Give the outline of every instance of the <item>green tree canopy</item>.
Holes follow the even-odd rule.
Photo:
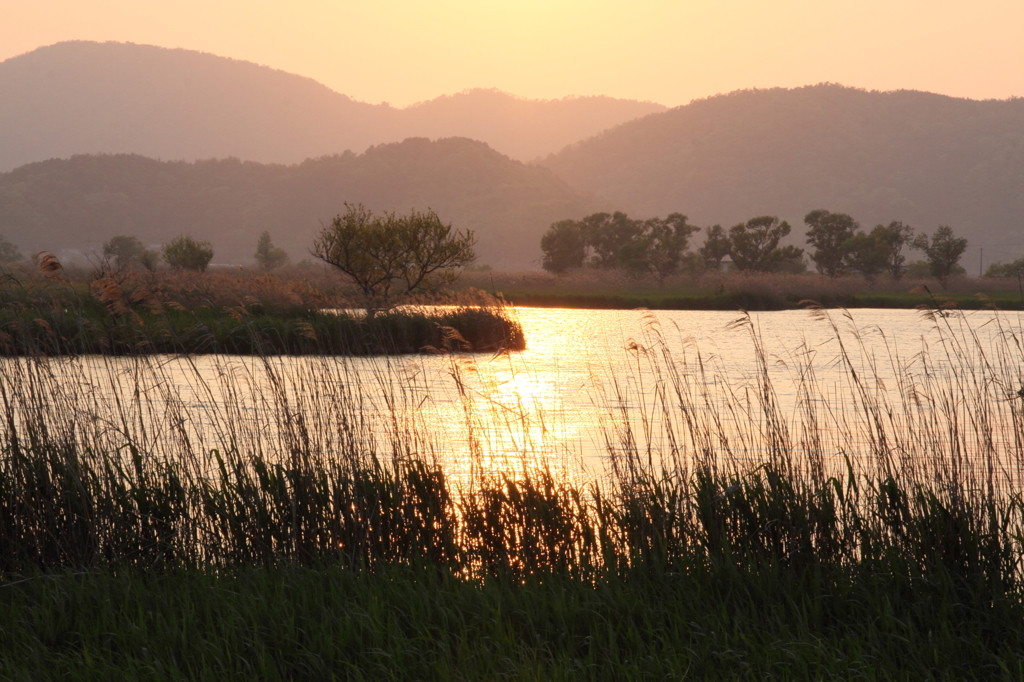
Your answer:
[[[289,259],[287,252],[280,248],[274,246],[268,231],[263,231],[258,239],[257,246],[254,257],[258,264],[265,270],[271,270],[281,266],[287,263]]]
[[[684,252],[688,249],[690,236],[701,228],[688,224],[688,217],[676,211],[663,219],[653,218],[643,222],[643,227],[646,238],[644,260],[647,270],[660,281],[678,271]]]
[[[206,270],[214,254],[212,246],[208,241],[197,241],[186,235],[180,235],[163,246],[161,254],[165,262],[175,270],[188,270],[202,272]]]
[[[849,214],[834,213],[821,209],[808,212],[803,221],[809,226],[806,235],[808,244],[815,249],[810,255],[819,272],[833,279],[848,271],[848,249],[850,240],[856,235],[859,225]]]
[[[676,272],[689,243],[690,236],[701,228],[689,224],[686,216],[680,213],[673,213],[664,218],[653,218],[645,220],[631,219],[625,212],[591,214],[580,220],[566,220],[553,223],[540,242],[544,254],[543,267],[552,272],[563,272],[567,269],[584,265],[605,269],[621,269],[636,275],[647,271],[660,280]]]
[[[886,269],[888,251],[885,243],[877,239],[875,233],[867,234],[859,232],[844,244],[845,255],[844,270],[859,272],[867,281],[872,282]]]
[[[1010,278],[1008,277],[1019,278],[1024,277],[1024,257],[1023,257],[1009,263],[1003,263],[999,262],[991,264],[985,273],[985,277],[1004,278]]]
[[[778,247],[779,241],[790,233],[792,227],[785,221],[781,221],[775,216],[760,216],[734,226],[729,230],[730,254],[736,269],[747,271],[777,271],[783,268],[787,261],[792,261],[802,257],[803,250],[793,246]]]
[[[346,212],[321,229],[314,241],[311,254],[344,273],[367,298],[381,297],[386,301],[394,292],[396,286],[401,287],[401,293],[432,289],[455,281],[459,269],[475,259],[473,248],[475,237],[472,232],[453,231],[451,225],[443,223],[433,210],[422,213],[415,210],[406,215],[385,212],[377,216],[360,204],[351,205],[346,203]]]
[[[582,267],[586,256],[587,244],[580,221],[570,219],[553,223],[541,239],[541,247],[543,254],[542,267],[547,271],[560,274],[569,269]]]
[[[875,280],[881,273],[886,272],[895,280],[899,280],[906,270],[906,259],[902,252],[904,246],[910,244],[913,237],[912,229],[898,221],[893,221],[888,226],[878,225],[869,233],[858,232],[844,243],[844,272],[852,271],[859,272],[870,282]]]
[[[891,221],[888,226],[878,225],[873,229],[871,234],[877,243],[882,244],[886,252],[885,261],[885,269],[894,280],[900,280],[906,269],[906,257],[902,254],[903,248],[912,244],[914,236],[913,228],[898,221]]]
[[[14,244],[10,242],[2,235],[0,235],[0,264],[16,262],[23,259],[22,255]]]
[[[145,248],[139,239],[133,236],[126,236],[122,235],[113,237],[103,244],[103,256],[106,261],[112,261],[112,266],[118,270],[124,270],[134,265],[141,265],[150,271],[155,270],[157,262],[157,254]]]
[[[955,236],[952,229],[948,226],[939,226],[929,241],[927,234],[918,235],[913,242],[914,247],[924,252],[930,269],[930,274],[938,279],[941,285],[945,288],[949,277],[954,273],[960,259],[967,248],[969,241],[965,238],[959,238]]]
[[[646,241],[642,222],[631,219],[623,212],[593,214],[584,218],[581,227],[591,254],[589,261],[591,265],[604,269],[623,269],[633,271],[644,270],[643,258],[646,252]]]
[[[699,249],[699,253],[704,262],[705,267],[712,269],[719,269],[722,259],[730,254],[731,248],[731,242],[728,236],[721,226],[717,224],[707,229],[703,246]]]

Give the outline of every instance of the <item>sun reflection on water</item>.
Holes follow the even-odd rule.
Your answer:
[[[125,398],[140,390],[149,402],[135,420],[151,420],[154,451],[183,423],[196,446],[224,451],[234,442],[248,442],[284,457],[303,429],[313,434],[312,446],[329,455],[350,439],[360,447],[390,453],[397,445],[438,460],[457,483],[481,475],[505,473],[513,477],[541,466],[557,476],[574,477],[606,467],[610,441],[617,448],[627,427],[644,447],[664,454],[683,436],[669,432],[661,422],[681,425],[695,415],[683,413],[672,393],[677,382],[657,362],[678,363],[681,372],[708,371],[694,383],[698,392],[689,398],[696,405],[705,400],[742,456],[756,457],[760,437],[746,405],[756,405],[758,366],[749,330],[732,325],[736,312],[670,312],[525,309],[517,311],[529,345],[525,351],[512,354],[407,356],[392,358],[290,357],[259,358],[218,356],[166,357],[145,360],[103,357],[61,359],[52,364],[82,396],[78,408],[109,424],[114,435]],[[760,333],[781,414],[798,426],[808,399],[831,405],[855,429],[858,417],[849,408],[850,387],[844,384],[833,332],[800,310],[753,316]],[[877,329],[861,334],[866,347],[856,370],[870,374],[868,364],[890,344],[910,358],[926,343],[935,343],[934,330],[913,311],[857,311]],[[811,399],[801,393],[799,366],[813,357],[818,387]],[[896,385],[884,368],[877,375],[879,392]],[[136,368],[149,362],[148,376],[139,375]],[[985,330],[985,319],[978,317],[975,328]]]

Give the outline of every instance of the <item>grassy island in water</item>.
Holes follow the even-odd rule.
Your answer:
[[[327,276],[319,268],[286,276],[241,272],[200,273],[150,272],[132,269],[118,272],[67,273],[56,263],[47,268],[45,260],[40,267],[9,269],[0,285],[0,355],[148,354],[303,354],[360,355],[432,352],[518,350],[525,344],[521,328],[504,310],[503,302],[476,290],[405,298],[400,305],[381,308],[367,314],[364,301],[342,288],[340,278]]]

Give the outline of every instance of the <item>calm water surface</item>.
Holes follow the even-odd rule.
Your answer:
[[[857,440],[856,424],[864,419],[850,398],[858,388],[850,382],[850,367],[872,391],[897,391],[898,376],[931,380],[964,371],[948,363],[949,346],[977,336],[986,348],[1021,330],[1021,318],[984,311],[934,319],[912,310],[832,311],[830,323],[804,311],[752,313],[746,321],[736,312],[664,311],[611,311],[523,308],[515,310],[529,344],[524,352],[498,355],[432,355],[391,358],[325,358],[275,357],[266,362],[248,357],[204,356],[156,359],[156,369],[139,370],[137,360],[98,358],[63,361],[55,371],[65,373],[80,393],[72,408],[91,413],[113,431],[137,428],[128,423],[166,422],[146,435],[154,444],[188,432],[193,447],[228,448],[233,443],[282,453],[282,431],[292,442],[314,432],[312,446],[331,450],[347,439],[385,449],[400,440],[458,467],[473,462],[500,469],[540,457],[555,468],[594,467],[627,440],[658,453],[686,440],[678,435],[692,414],[714,412],[719,432],[736,434],[729,445],[738,451],[758,448],[757,439],[744,441],[742,434],[756,428],[762,368],[766,368],[781,413],[796,425],[808,400],[819,401],[826,414],[852,428],[848,440]],[[811,398],[799,387],[810,378],[816,383]],[[135,393],[143,396],[135,408],[124,406]],[[691,392],[684,400],[676,390],[685,384]],[[765,364],[758,361],[758,340]]]
[[[740,313],[716,311],[605,311],[524,308],[517,310],[529,345],[523,353],[495,358],[465,357],[454,362],[465,382],[472,405],[482,413],[509,415],[508,421],[491,425],[491,451],[519,452],[525,445],[547,451],[579,454],[585,459],[600,458],[623,443],[623,423],[629,423],[641,449],[651,443],[656,451],[671,447],[657,422],[678,421],[684,402],[674,395],[676,384],[688,381],[711,400],[724,430],[750,427],[746,413],[727,409],[752,400],[755,415],[760,372],[765,368],[781,413],[793,423],[799,421],[801,402],[809,397],[800,391],[801,380],[814,379],[811,396],[847,426],[864,420],[852,405],[851,371],[873,391],[899,395],[898,377],[919,382],[954,380],[962,368],[950,351],[976,359],[976,350],[963,345],[975,336],[991,356],[1007,337],[1007,330],[1018,334],[1022,323],[1018,316],[995,318],[992,312],[965,313],[937,319],[915,310],[881,310],[833,311],[825,321],[806,311],[751,313],[746,324]],[[465,422],[458,393],[447,390],[453,363],[450,359],[410,359],[428,379],[432,423],[450,440],[459,440]],[[519,416],[528,427],[516,429]],[[682,379],[672,377],[671,363]],[[758,359],[757,343],[762,349],[763,362]]]

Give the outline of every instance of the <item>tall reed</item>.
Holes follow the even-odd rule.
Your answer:
[[[290,358],[263,354],[239,361],[152,356],[6,359],[0,377],[3,423],[0,429],[0,571],[7,575],[36,569],[159,567],[223,568],[248,565],[337,564],[365,571],[396,564],[437,566],[460,576],[520,581],[562,574],[592,581],[631,575],[733,574],[872,575],[907,581],[942,579],[993,595],[1021,594],[1023,358],[1019,331],[997,315],[993,346],[958,311],[928,310],[940,342],[907,358],[877,329],[873,346],[847,313],[810,312],[832,330],[833,360],[843,372],[838,396],[816,379],[816,349],[799,348],[785,361],[796,386],[796,402],[788,408],[776,391],[779,360],[768,355],[753,319],[743,314],[734,325],[748,332],[757,370],[743,382],[698,349],[673,353],[654,320],[630,350],[654,385],[617,383],[606,423],[607,470],[585,482],[560,475],[548,464],[523,458],[515,468],[470,467],[468,478],[446,468],[444,445],[427,438],[414,375],[386,355],[371,361],[371,370],[327,354]],[[471,433],[469,447],[478,464],[485,456],[482,441]]]

